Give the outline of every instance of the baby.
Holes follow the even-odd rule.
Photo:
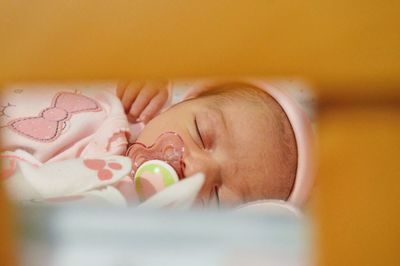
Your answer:
[[[196,84],[191,88],[183,101],[158,114],[169,99],[168,82],[142,82],[120,83],[117,88],[117,93],[120,103],[116,104],[117,98],[109,94],[103,94],[98,91],[79,95],[84,98],[75,98],[74,94],[52,96],[50,106],[46,108],[40,107],[39,120],[17,112],[13,117],[23,117],[15,119],[4,109],[2,130],[6,130],[3,140],[3,150],[11,150],[22,149],[32,154],[42,163],[100,154],[125,154],[129,139],[150,147],[164,132],[173,132],[182,139],[184,150],[181,164],[177,170],[184,178],[199,172],[205,173],[206,180],[198,196],[199,200],[204,203],[217,199],[221,206],[232,206],[264,199],[274,199],[288,201],[296,205],[304,204],[310,188],[310,158],[306,155],[310,149],[310,127],[304,115],[289,98],[279,91],[259,81],[245,81],[235,82],[215,81]],[[12,96],[7,103],[11,112],[14,102]],[[51,134],[44,133],[38,125],[46,127]],[[135,125],[131,126],[126,122],[126,117]],[[75,137],[67,141],[67,134]],[[60,142],[63,137],[65,141],[52,146],[56,142]],[[27,138],[32,143],[26,144]],[[41,93],[35,90],[35,95]],[[30,100],[35,101],[33,95]],[[64,109],[70,110],[64,113]]]
[[[310,125],[301,110],[294,108],[295,104],[281,92],[263,83],[252,81],[248,82],[213,82],[196,85],[185,98],[192,98],[178,104],[151,120],[139,135],[137,141],[149,145],[163,132],[171,131],[176,132],[181,136],[185,144],[184,175],[189,176],[197,172],[204,172],[207,178],[200,195],[202,201],[208,201],[213,197],[217,197],[221,205],[234,205],[262,199],[273,199],[288,200],[291,195],[293,203],[304,202],[310,183],[311,174],[309,153],[311,148],[310,137]],[[118,91],[127,112],[133,119],[151,117],[156,111],[147,113],[148,110],[155,110],[154,105],[162,106],[160,99],[166,97],[154,92],[148,94],[157,96],[151,101],[140,94],[133,102],[131,95],[138,95],[136,83],[133,88],[128,86],[120,85]],[[302,143],[296,143],[296,138],[292,127],[293,123],[297,125],[298,132],[297,136]],[[298,177],[296,190],[294,190],[296,176]],[[136,102],[143,99],[144,104]],[[298,150],[299,145],[302,149],[300,154]],[[299,161],[298,154],[303,156]],[[268,93],[274,93],[274,98]],[[293,118],[289,121],[288,115]],[[281,103],[276,102],[280,99]],[[144,107],[149,102],[148,106]]]

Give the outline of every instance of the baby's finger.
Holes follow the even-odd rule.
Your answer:
[[[117,87],[116,92],[117,96],[121,101],[124,93],[124,92],[126,89],[129,83],[130,82],[120,81],[117,83]]]
[[[136,99],[143,87],[143,84],[139,82],[133,82],[129,84],[124,91],[121,101],[124,108],[125,112],[128,112],[131,108],[132,104],[136,101]]]
[[[157,90],[144,88],[140,91],[135,100],[132,104],[129,112],[128,117],[130,121],[137,121],[137,120],[139,116],[157,92]]]
[[[142,112],[139,118],[139,121],[146,123],[152,119],[162,108],[167,100],[169,94],[165,91],[160,91],[150,102],[145,108]]]

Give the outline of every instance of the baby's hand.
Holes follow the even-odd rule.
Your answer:
[[[120,99],[130,122],[142,122],[146,123],[154,117],[163,107],[168,99],[168,92],[167,88],[168,82],[164,81],[152,81],[150,82],[120,82],[117,86],[117,95]]]

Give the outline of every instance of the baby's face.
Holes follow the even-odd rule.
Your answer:
[[[206,181],[199,195],[199,200],[205,204],[217,197],[221,205],[235,205],[249,201],[266,198],[276,198],[280,196],[274,187],[275,180],[268,165],[268,160],[273,156],[272,149],[272,144],[274,140],[268,137],[268,121],[249,103],[240,101],[240,103],[224,104],[214,108],[209,98],[201,98],[187,101],[174,106],[149,122],[138,137],[137,141],[150,146],[162,133],[170,131],[178,133],[182,138],[185,148],[183,159],[184,165],[183,173],[185,177],[190,176],[198,172],[203,172],[206,177]]]

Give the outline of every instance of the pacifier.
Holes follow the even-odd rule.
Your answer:
[[[142,143],[136,142],[127,150],[127,156],[131,158],[132,166],[131,176],[132,176],[135,184],[135,188],[141,201],[143,201],[162,189],[175,183],[184,178],[183,171],[183,160],[184,146],[182,138],[177,133],[171,132],[167,132],[160,135],[152,145],[148,147]]]
[[[135,174],[134,179],[135,189],[141,202],[144,201],[165,188],[178,182],[179,180],[178,176],[175,170],[170,165],[163,161],[159,160],[150,160],[140,165]]]
[[[177,133],[173,132],[166,132],[161,134],[152,145],[148,147],[141,143],[137,142],[132,145],[127,151],[127,156],[131,158],[132,162],[132,177],[134,175],[140,165],[147,161],[152,160],[160,160],[165,162],[172,166],[178,175],[179,179],[183,179],[183,162],[184,144],[182,139]]]

